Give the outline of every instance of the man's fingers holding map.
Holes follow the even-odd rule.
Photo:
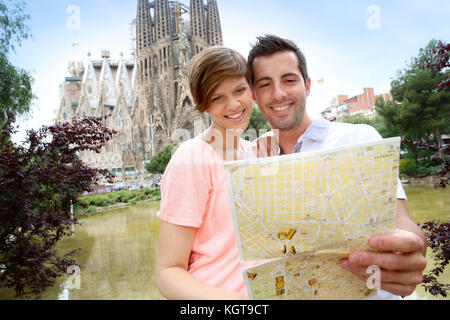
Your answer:
[[[399,271],[403,270],[416,271],[423,271],[426,266],[426,261],[420,251],[414,253],[404,254],[399,253],[377,252],[361,251],[359,252],[355,252],[350,255],[348,259],[348,263],[358,266],[367,266],[375,265],[383,269],[390,270],[395,270]]]
[[[368,271],[370,267],[352,264],[346,259],[344,259],[340,262],[343,268],[353,273],[357,277],[368,284],[373,282],[373,278],[378,278],[378,284],[375,280],[375,287],[392,293],[398,295],[406,296],[411,294],[414,290],[417,284],[421,283],[423,281],[422,272],[419,270],[408,270],[404,271],[388,270],[381,268],[376,268],[379,270],[379,274],[375,275]],[[409,255],[415,255],[414,253]]]
[[[423,278],[421,272],[415,271],[400,271],[380,269],[379,279],[381,283],[385,283],[398,284],[404,285],[415,286],[423,281]],[[353,273],[361,280],[366,281],[374,273],[368,272],[368,268],[365,266],[356,266],[349,264],[343,263],[344,268]]]
[[[397,229],[392,233],[387,235],[377,235],[373,236],[369,239],[369,243],[370,247],[379,251],[394,252],[409,253],[418,251],[423,252],[425,245],[422,239],[413,233],[405,230]]]

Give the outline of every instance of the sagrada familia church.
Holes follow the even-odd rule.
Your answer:
[[[223,40],[220,19],[216,0],[190,0],[189,6],[178,1],[160,0],[138,0],[137,9],[137,16],[133,23],[136,29],[132,58],[128,60],[124,59],[123,54],[116,60],[111,59],[109,51],[105,50],[101,52],[101,60],[94,60],[89,52],[87,64],[80,62],[69,62],[69,75],[60,87],[60,103],[56,118],[56,122],[67,122],[77,115],[81,117],[111,115],[106,122],[106,126],[119,132],[108,144],[100,154],[88,152],[80,153],[80,158],[91,166],[109,170],[119,176],[133,175],[144,170],[144,163],[150,160],[154,155],[168,144],[194,136],[194,129],[206,129],[210,124],[210,118],[195,111],[187,79],[189,63],[193,56],[210,46],[223,45]]]

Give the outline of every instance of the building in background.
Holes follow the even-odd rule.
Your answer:
[[[193,101],[189,88],[187,75],[189,64],[193,56],[208,47],[223,44],[221,24],[216,0],[190,0],[189,6],[178,1],[158,0],[138,0],[136,17],[131,24],[131,59],[125,59],[122,54],[117,60],[111,59],[109,50],[101,51],[101,59],[94,60],[89,53],[87,64],[77,61],[70,62],[68,69],[70,76],[66,78],[60,89],[60,104],[56,118],[56,122],[67,122],[77,115],[81,117],[111,115],[106,122],[106,126],[119,132],[115,139],[111,140],[101,153],[85,152],[80,154],[81,159],[91,166],[110,170],[118,176],[134,175],[144,170],[144,163],[167,145],[176,141],[185,140],[198,134],[210,125],[210,117],[194,110]]]
[[[339,95],[332,100],[329,107],[328,107],[321,112],[322,117],[330,121],[338,121],[342,119],[346,116],[354,116],[361,115],[367,117],[372,117],[375,113],[375,100],[379,97],[383,97],[384,101],[391,101],[392,99],[390,93],[386,93],[379,95],[375,95],[373,88],[363,88],[363,93],[349,98],[348,95]]]

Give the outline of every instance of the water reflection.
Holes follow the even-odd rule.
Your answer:
[[[440,189],[434,190],[431,186],[425,185],[407,185],[403,187],[408,198],[407,205],[408,203],[408,209],[413,220],[418,223],[422,223],[426,221],[436,220],[445,221],[450,221],[450,192],[449,188],[445,189]]]
[[[43,299],[75,300],[84,299],[162,299],[155,286],[155,271],[156,253],[159,225],[156,213],[159,208],[159,202],[149,202],[93,215],[79,220],[83,225],[75,227],[75,236],[63,239],[58,245],[58,252],[66,252],[78,248],[83,248],[75,259],[80,266],[81,289],[69,289],[65,282],[71,275],[61,277],[56,285],[43,294]],[[14,295],[8,290],[0,289],[0,299],[11,299]]]
[[[91,217],[83,222],[82,230],[77,236],[77,243],[92,243],[91,249],[85,252],[80,262],[81,266],[81,290],[70,290],[68,299],[156,299],[160,298],[154,284],[157,234],[159,229],[159,222],[156,217],[156,212],[159,208],[159,203],[146,203],[104,214]]]

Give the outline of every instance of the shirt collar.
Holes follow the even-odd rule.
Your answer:
[[[320,142],[324,140],[326,136],[330,126],[330,122],[322,118],[319,118],[314,120],[306,130],[299,138],[296,145],[293,150],[293,153],[300,152],[302,144],[304,140],[311,140],[316,142]],[[281,156],[281,150],[278,145],[278,152]]]
[[[320,119],[315,119],[303,134],[299,138],[297,142],[298,143],[305,140],[310,140],[318,142],[320,142],[324,140],[327,134],[330,125],[329,121],[325,120],[326,119],[318,118]]]

